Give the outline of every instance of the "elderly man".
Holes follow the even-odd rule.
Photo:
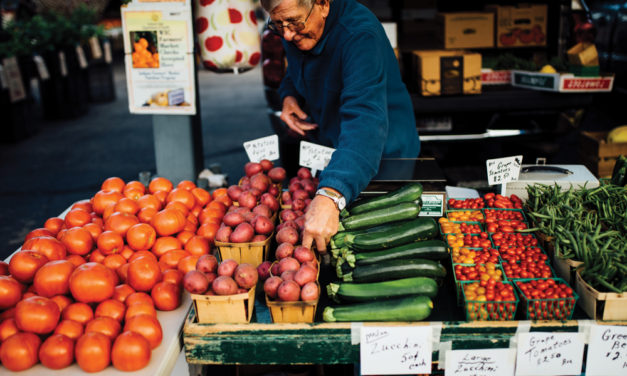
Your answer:
[[[287,71],[279,90],[283,104],[281,118],[289,128],[313,141],[336,149],[329,164],[321,174],[319,188],[306,213],[302,244],[311,248],[313,244],[319,251],[324,252],[331,237],[337,232],[340,212],[346,204],[355,199],[377,172],[382,157],[396,157],[415,158],[419,152],[419,142],[411,100],[401,77],[397,61],[389,41],[378,19],[364,6],[353,0],[261,0],[261,4],[269,14],[268,27],[283,37],[288,63]]]

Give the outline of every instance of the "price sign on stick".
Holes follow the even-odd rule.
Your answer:
[[[361,374],[367,375],[380,374],[418,374],[431,372],[432,350],[432,326],[392,327],[363,326],[360,333],[361,338],[360,345]]]
[[[554,375],[580,375],[582,366],[584,346],[584,339],[582,333],[562,333],[530,332],[528,333],[519,333],[518,338],[516,370],[516,374],[521,376],[526,375],[540,376],[545,375],[549,376]]]
[[[514,366],[516,354],[515,349],[507,349],[491,349],[469,350],[450,350],[446,351],[445,362],[445,375],[466,376],[514,376]]]
[[[590,330],[590,338],[587,357],[586,368],[586,375],[591,376],[598,376],[627,375],[627,327],[621,326],[609,326],[593,325]]]
[[[511,181],[517,181],[522,163],[522,155],[515,156],[495,159],[490,159],[486,161],[488,183],[489,185],[504,184]]]
[[[335,149],[304,141],[300,142],[299,165],[302,166],[307,167],[313,170],[323,170],[327,166],[331,159],[333,153]]]
[[[277,134],[272,136],[269,136],[248,141],[243,144],[249,159],[252,162],[258,162],[263,159],[267,159],[271,161],[279,159],[279,147],[278,138]]]

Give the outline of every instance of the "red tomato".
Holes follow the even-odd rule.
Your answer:
[[[16,305],[15,320],[18,328],[23,331],[32,332],[38,334],[46,334],[53,331],[59,321],[61,314],[58,304],[50,299],[38,296],[34,296],[21,301]]]
[[[67,367],[73,363],[74,359],[74,341],[65,335],[59,334],[53,334],[45,340],[39,349],[39,358],[42,364],[48,368],[53,369],[61,369]]]
[[[19,302],[22,297],[22,290],[23,286],[16,280],[10,276],[0,276],[0,310],[8,309],[14,306]]]
[[[126,372],[139,370],[145,367],[149,363],[151,356],[151,349],[148,340],[141,335],[131,331],[126,331],[117,337],[113,345],[111,357],[115,368]]]
[[[0,361],[4,367],[15,372],[28,369],[35,365],[38,361],[38,353],[41,342],[40,338],[35,334],[28,332],[20,332],[8,337],[0,346]]]
[[[76,362],[83,371],[88,372],[97,372],[105,369],[110,364],[111,358],[111,340],[104,334],[97,332],[88,332],[90,333],[85,333],[76,341],[75,352]]]

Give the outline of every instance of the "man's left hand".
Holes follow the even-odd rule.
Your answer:
[[[334,201],[327,197],[316,195],[310,203],[305,216],[305,223],[303,233],[302,245],[311,249],[315,242],[316,249],[321,253],[326,253],[326,246],[333,235],[337,233],[339,224],[339,211]]]

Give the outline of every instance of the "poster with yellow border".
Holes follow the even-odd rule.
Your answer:
[[[127,84],[130,112],[138,114],[158,114],[191,115],[196,113],[196,103],[191,6],[186,2],[145,2],[140,5],[130,5],[122,8],[122,21],[124,41]]]

